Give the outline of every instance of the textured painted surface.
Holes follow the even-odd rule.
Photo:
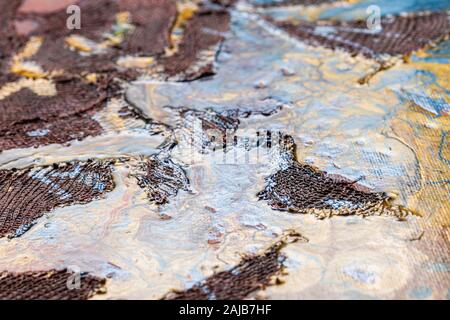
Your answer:
[[[241,264],[243,254],[261,254],[293,230],[309,241],[292,241],[282,248],[283,272],[280,283],[249,294],[248,298],[323,298],[346,299],[356,298],[447,299],[450,286],[449,267],[450,206],[449,191],[449,41],[440,42],[437,47],[420,49],[407,59],[394,60],[390,69],[380,71],[378,62],[359,56],[354,57],[344,52],[308,46],[260,17],[269,13],[276,20],[315,19],[329,15],[342,19],[343,12],[350,20],[364,13],[369,1],[325,3],[308,8],[305,15],[293,13],[298,6],[256,8],[241,0],[235,7],[229,7],[230,30],[219,35],[225,39],[216,53],[213,74],[194,81],[161,81],[161,70],[139,71],[140,78],[108,99],[107,105],[91,116],[103,129],[101,134],[62,144],[55,143],[35,148],[17,148],[0,152],[0,169],[10,170],[92,158],[117,159],[112,172],[115,188],[96,201],[57,208],[47,213],[29,230],[15,239],[0,238],[0,270],[10,272],[58,270],[73,266],[101,278],[107,278],[107,293],[93,298],[130,298],[161,299],[171,292],[194,288]],[[373,192],[390,194],[397,204],[415,213],[404,216],[341,216],[318,219],[315,215],[295,214],[274,210],[264,201],[258,199],[258,193],[266,187],[266,178],[276,173],[282,161],[273,136],[268,131],[289,134],[296,143],[296,160],[332,175],[342,176]],[[144,162],[155,157],[170,158],[177,170],[155,170],[158,179],[167,174],[169,200],[162,205],[149,200],[149,188],[141,188],[136,177]],[[445,1],[387,1],[371,1],[379,4],[383,14],[446,8]],[[215,130],[214,138],[231,138],[225,154],[214,144],[197,149],[195,119],[204,117],[200,124]],[[182,110],[190,110],[194,133],[187,126]],[[186,176],[180,189],[177,178],[181,172]],[[199,137],[211,143],[213,134],[204,135]],[[362,85],[359,80],[369,75],[371,80]],[[32,130],[32,135],[43,135],[45,131]]]
[[[79,288],[73,288],[73,290],[67,290],[67,283],[73,283],[72,277],[74,277],[74,273],[68,270],[49,270],[44,272],[35,272],[13,273],[4,272],[0,273],[0,300],[85,300],[90,299],[93,295],[104,292],[105,279],[90,276],[89,274],[80,275]]]

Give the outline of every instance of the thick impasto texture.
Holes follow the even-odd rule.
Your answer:
[[[0,0],[0,299],[444,299],[448,298],[450,202],[448,198],[450,54],[448,1],[324,0],[82,0],[76,1]],[[69,28],[67,7],[74,4],[81,10],[80,28]]]

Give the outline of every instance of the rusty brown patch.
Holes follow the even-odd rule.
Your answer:
[[[56,6],[56,11],[25,11],[13,12],[12,25],[22,34],[43,36],[44,42],[32,59],[47,72],[63,71],[67,74],[76,75],[91,73],[106,73],[128,81],[136,79],[144,71],[137,68],[135,73],[126,72],[115,64],[119,57],[130,56],[152,56],[158,63],[159,67],[152,71],[160,74],[163,78],[180,81],[189,81],[213,74],[215,57],[229,25],[229,14],[224,8],[229,4],[223,3],[222,9],[211,8],[205,3],[200,3],[201,9],[195,13],[193,17],[187,20],[181,39],[174,54],[168,55],[167,51],[172,45],[170,36],[178,14],[175,1],[165,0],[132,1],[128,0],[107,0],[93,1],[81,0],[77,3],[83,13],[81,29],[70,30],[66,27],[67,13]],[[115,38],[106,48],[87,54],[82,54],[68,47],[66,41],[68,36],[79,35],[100,44]],[[128,28],[117,25],[117,13],[129,13]],[[23,40],[14,46],[4,41],[12,51],[17,52],[17,48],[23,47]],[[18,33],[11,39],[19,39]]]
[[[89,136],[98,136],[103,130],[99,123],[93,119],[91,113],[86,114],[77,114],[62,118],[53,120],[49,122],[31,122],[14,126],[0,136],[0,150],[7,150],[19,148],[37,147],[56,143],[61,144],[75,140],[82,140]]]
[[[56,208],[77,204],[84,204],[99,198],[113,189],[114,185],[112,174],[112,167],[110,162],[89,161],[84,163],[78,162],[63,163],[45,167],[30,168],[21,170],[0,170],[0,237],[11,237],[20,236],[32,226],[38,218]]]
[[[165,0],[120,0],[119,2],[121,11],[127,11],[131,13],[131,22],[135,28],[133,32],[129,35],[121,46],[124,53],[135,55],[144,55],[146,56],[164,53],[165,48],[169,46],[170,42],[169,37],[171,28],[175,20],[177,13],[175,1]]]
[[[175,2],[166,0],[134,1],[125,0],[117,1],[105,1],[98,2],[91,2],[85,5],[90,8],[82,9],[83,14],[83,27],[79,30],[67,31],[62,34],[55,30],[63,24],[65,29],[67,14],[63,12],[63,19],[56,19],[51,16],[44,16],[43,19],[46,23],[46,28],[39,30],[40,34],[44,33],[49,39],[49,43],[43,45],[38,61],[44,61],[43,65],[58,69],[68,68],[67,57],[80,68],[84,65],[84,71],[99,72],[109,71],[113,65],[118,56],[127,54],[148,56],[164,53],[164,49],[169,45],[169,32],[176,15]],[[65,48],[63,36],[78,34],[98,42],[104,39],[104,34],[112,30],[116,18],[115,15],[120,12],[129,12],[131,16],[129,23],[133,24],[133,30],[125,33],[125,40],[114,48],[110,48],[109,52],[105,55],[93,55],[86,57],[82,57],[78,54]]]
[[[0,104],[2,111],[0,119],[0,128],[5,129],[12,125],[37,120],[49,120],[53,118],[58,118],[87,111],[99,106],[103,106],[107,95],[100,91],[96,85],[85,83],[79,80],[71,78],[60,78],[55,81],[57,94],[54,96],[39,96],[29,89],[25,88],[8,96],[2,100],[0,100]]]
[[[115,63],[119,56],[128,55],[137,55],[150,56],[163,54],[165,49],[169,45],[169,33],[176,15],[175,1],[163,0],[136,1],[122,0],[117,1],[111,0],[89,1],[80,0],[78,4],[83,14],[81,29],[70,30],[66,26],[67,14],[65,9],[50,13],[19,12],[16,17],[16,22],[20,23],[24,21],[37,24],[29,34],[44,36],[44,42],[38,52],[32,59],[47,71],[63,70],[67,73],[73,74],[92,73],[112,73],[118,76],[123,76],[117,69]],[[70,49],[65,42],[66,36],[80,35],[98,43],[106,40],[105,34],[114,35],[114,33],[124,37],[124,41],[117,43],[103,52],[86,55],[81,55],[77,52]],[[129,23],[133,25],[131,30],[118,30],[116,23],[116,15],[120,12],[128,12],[130,16]]]
[[[300,21],[296,24],[287,21],[279,22],[274,22],[275,24],[306,43],[315,46],[321,46],[332,49],[341,49],[353,54],[360,54],[369,58],[379,58],[384,54],[392,56],[398,56],[407,55],[417,50],[433,43],[449,35],[450,31],[450,20],[446,12],[436,12],[432,13],[422,13],[391,17],[383,17],[381,20],[382,31],[368,30],[366,21],[340,22],[326,21],[312,22]]]
[[[163,205],[168,203],[170,198],[177,195],[180,190],[188,191],[189,181],[183,169],[172,161],[169,157],[165,157],[156,155],[148,158],[140,166],[141,173],[135,175],[138,181],[138,185],[142,188],[146,190],[149,201],[157,205]]]
[[[221,10],[201,9],[187,22],[182,39],[177,52],[172,56],[161,59],[164,74],[170,78],[181,81],[191,81],[214,73],[214,67],[215,57],[224,38],[224,33],[228,31],[230,19],[229,13],[225,10]]]
[[[0,273],[0,300],[86,300],[97,294],[104,293],[105,289],[106,280],[102,278],[96,277],[86,273],[80,273],[80,288],[70,286],[73,277],[78,276],[64,268],[63,270],[35,271],[15,273],[5,271]]]
[[[41,12],[41,10],[34,10],[16,13],[15,19],[16,25],[25,21],[29,24],[36,24],[28,34],[42,36],[44,40],[37,53],[30,58],[40,66],[47,72],[60,71],[64,71],[68,74],[73,75],[81,75],[79,74],[110,72],[114,71],[116,54],[115,52],[108,50],[102,54],[82,55],[69,48],[65,42],[65,37],[75,35],[80,35],[94,41],[100,42],[104,39],[104,35],[111,30],[116,20],[115,15],[119,9],[116,1],[110,0],[88,1],[81,0],[76,4],[80,6],[82,14],[82,24],[81,29],[71,29],[67,28],[66,24],[68,16],[65,5],[62,9],[56,4],[57,8],[55,12]],[[35,3],[32,5],[38,9],[46,6]]]
[[[50,143],[60,143],[93,135],[98,135],[101,131],[100,125],[90,117],[89,113],[105,106],[107,93],[96,85],[83,82],[73,78],[60,78],[55,80],[55,84],[57,92],[56,96],[39,96],[29,89],[24,88],[0,100],[0,138],[0,150],[4,150],[19,147],[25,147],[43,145]]]
[[[42,36],[43,40],[36,53],[25,59],[40,66],[44,71],[39,77],[51,78],[56,83],[57,95],[48,97],[37,95],[28,88],[24,88],[0,100],[0,107],[3,111],[0,115],[0,151],[21,147],[36,147],[52,143],[62,143],[100,134],[102,130],[101,126],[91,118],[94,112],[105,106],[107,97],[121,95],[122,88],[117,78],[126,81],[132,81],[140,75],[142,71],[117,67],[116,62],[119,57],[125,55],[158,55],[164,53],[164,49],[169,45],[169,33],[176,15],[175,1],[151,0],[145,1],[111,0],[88,1],[84,0],[76,1],[82,12],[82,28],[71,30],[66,27],[67,16],[66,7],[56,3],[42,3],[30,0],[25,2],[18,1],[2,2],[0,17],[6,29],[0,30],[0,87],[20,79],[19,75],[15,74],[10,71],[13,56],[24,48],[27,38],[18,34]],[[81,35],[96,42],[100,51],[87,54],[78,52],[68,47],[66,36]],[[129,23],[133,26],[128,30],[118,30],[122,25],[117,25],[117,15],[121,11],[130,13]],[[105,47],[99,46],[108,38],[104,35],[123,37],[124,41]],[[81,76],[94,83],[87,83],[81,80]],[[64,77],[57,76],[61,71]]]
[[[117,53],[110,51],[103,54],[83,56],[67,47],[64,37],[54,39],[50,37],[46,37],[43,42],[39,50],[32,59],[47,72],[61,71],[71,75],[82,75],[90,73],[114,73],[116,70],[116,66],[115,62],[117,58]]]
[[[329,217],[333,215],[393,215],[401,219],[412,212],[403,207],[391,205],[392,199],[389,195],[383,192],[372,192],[367,188],[357,183],[335,175],[330,175],[309,165],[300,163],[295,159],[295,143],[291,136],[283,135],[278,157],[280,168],[277,172],[266,178],[266,188],[257,195],[260,200],[266,200],[271,208],[276,210],[287,211],[294,213],[313,214],[320,218]]]
[[[236,266],[228,270],[217,273],[209,277],[205,280],[184,291],[175,291],[168,294],[164,299],[171,300],[242,300],[252,293],[265,288],[267,286],[273,284],[275,277],[280,276],[284,267],[283,264],[286,258],[280,251],[285,244],[282,240],[271,247],[262,254],[258,255],[247,256]]]
[[[12,0],[10,1],[1,1],[0,4],[0,88],[8,82],[13,80],[14,77],[8,75],[9,70],[9,62],[12,55],[25,42],[26,39],[16,33],[13,18],[16,11],[20,4],[21,0]]]
[[[14,23],[14,18],[15,14],[21,3],[21,0],[12,0],[8,1],[0,1],[0,35],[3,35],[0,38],[0,48],[3,49],[6,47],[5,44],[6,43],[13,38],[15,32]]]

